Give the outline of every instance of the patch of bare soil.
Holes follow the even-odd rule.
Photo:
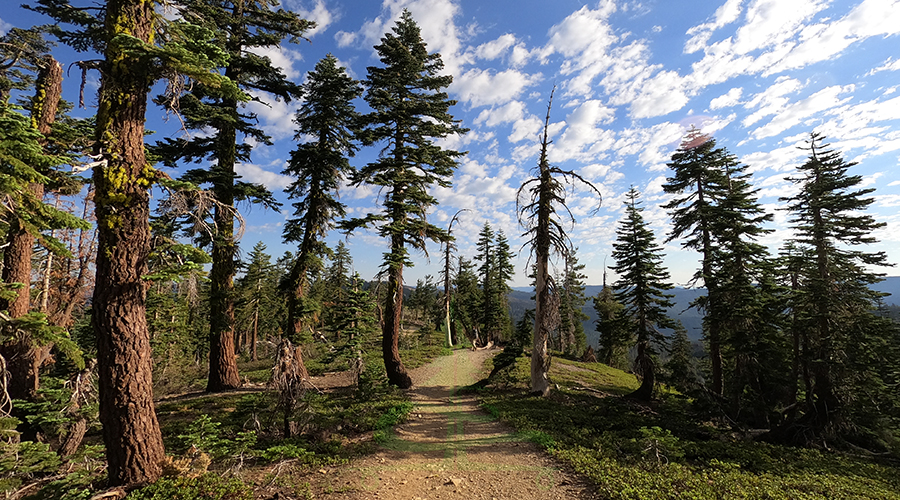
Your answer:
[[[409,421],[397,427],[393,439],[381,447],[377,453],[346,466],[321,469],[306,477],[295,478],[295,485],[304,484],[290,496],[282,489],[275,498],[377,499],[382,500],[495,499],[531,500],[592,498],[590,484],[531,443],[522,441],[515,433],[480,410],[474,396],[456,393],[460,387],[471,384],[483,376],[483,362],[498,351],[465,351],[456,352],[412,372],[414,384],[412,396],[416,406]]]

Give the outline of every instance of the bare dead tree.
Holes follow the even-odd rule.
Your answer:
[[[519,223],[525,230],[523,236],[527,239],[523,246],[531,246],[530,262],[533,256],[535,263],[536,295],[535,323],[531,367],[531,378],[532,392],[545,396],[549,393],[550,383],[548,375],[550,364],[550,358],[547,345],[550,334],[559,325],[559,296],[549,271],[550,255],[557,255],[567,260],[572,250],[572,244],[558,212],[559,208],[563,209],[570,223],[574,226],[575,218],[565,203],[566,184],[573,186],[576,182],[585,186],[595,193],[602,201],[602,195],[596,187],[576,173],[551,165],[548,158],[550,114],[555,86],[549,100],[545,120],[538,163],[534,170],[534,176],[523,183],[517,193],[517,210]]]

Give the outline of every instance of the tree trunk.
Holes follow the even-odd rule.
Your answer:
[[[212,266],[210,276],[210,334],[209,371],[206,392],[217,392],[239,388],[241,384],[236,359],[234,325],[234,285],[235,263],[234,218],[230,210],[234,203],[233,186],[219,186],[214,189],[220,206],[216,208],[215,219],[217,234],[213,241],[212,256]],[[223,142],[222,148],[228,148],[230,143],[232,155],[231,168],[233,172],[234,146],[233,134],[222,133],[226,136],[219,139]],[[219,157],[219,168],[225,168],[223,164],[228,164],[227,159]]]
[[[162,438],[155,412],[152,391],[152,369],[150,337],[146,321],[147,263],[150,251],[149,198],[147,189],[155,179],[156,173],[147,163],[144,150],[144,125],[147,97],[152,81],[149,65],[137,59],[117,43],[109,42],[106,49],[97,120],[98,146],[108,164],[94,169],[95,198],[98,233],[98,250],[96,262],[96,282],[92,304],[92,327],[97,339],[100,417],[108,465],[108,476],[111,486],[155,481],[162,472],[161,463],[165,456]],[[149,44],[153,34],[154,3],[137,0],[110,0],[106,6],[106,39],[111,40],[124,32]]]
[[[392,263],[390,268],[384,318],[382,346],[384,363],[389,383],[403,389],[411,388],[412,384],[411,378],[401,360],[399,352],[399,345],[400,329],[403,299],[402,274],[402,265]]]
[[[29,313],[34,236],[28,232],[18,217],[12,217],[8,231],[8,244],[4,252],[2,279],[4,283],[21,283],[24,287],[17,289],[15,298],[11,300],[0,300],[0,310],[7,310],[10,318],[14,319],[19,318]],[[0,347],[0,353],[8,362],[8,370],[10,374],[8,389],[10,397],[16,399],[34,400],[39,386],[39,370],[49,358],[49,346],[35,346],[31,337],[27,332],[18,332],[18,334]],[[35,96],[32,101],[33,106],[32,115],[33,121],[40,133],[46,136],[50,131],[54,121],[60,98],[63,77],[61,64],[50,56],[47,56],[37,78]],[[39,183],[29,183],[28,190],[35,199],[41,201],[44,195],[44,185]]]
[[[637,354],[635,362],[636,367],[639,372],[642,379],[640,387],[626,396],[643,401],[648,401],[652,399],[655,382],[655,371],[652,359],[647,352],[647,341],[637,342]]]

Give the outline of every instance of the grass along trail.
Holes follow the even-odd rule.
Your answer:
[[[458,389],[482,378],[484,361],[498,351],[459,350],[412,372],[414,384],[412,398],[415,406],[408,421],[396,427],[377,453],[344,467],[320,471],[321,475],[311,486],[311,492],[316,498],[397,500],[480,499],[559,499],[590,498],[590,485],[555,460],[479,409],[475,396],[457,393]]]

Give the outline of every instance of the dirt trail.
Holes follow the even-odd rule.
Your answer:
[[[399,500],[482,499],[492,500],[567,499],[590,498],[590,486],[532,444],[521,440],[510,430],[480,410],[473,395],[456,395],[457,389],[481,378],[484,361],[496,352],[463,350],[442,358],[413,372],[414,389],[411,394],[416,406],[409,421],[396,428],[394,438],[375,454],[345,467],[321,471],[310,492],[317,498]]]

